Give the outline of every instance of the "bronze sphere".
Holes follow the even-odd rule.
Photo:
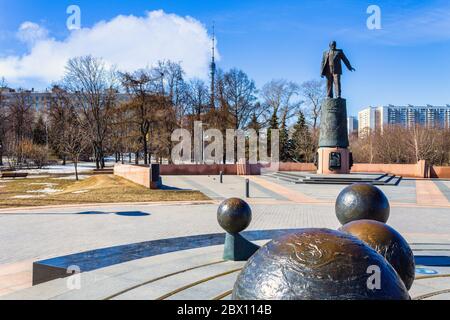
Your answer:
[[[367,220],[374,220],[386,223],[388,220],[390,213],[390,207],[388,199],[380,189],[371,184],[367,184],[357,183],[359,184],[354,184],[344,189],[339,195],[336,202],[336,214],[339,221],[344,225],[352,221],[369,219]]]
[[[411,288],[415,278],[415,264],[413,252],[407,242],[395,229],[381,222],[370,220],[360,220],[349,223],[343,226],[340,231],[353,235],[367,244],[383,256],[393,267],[397,272],[408,290]]]
[[[356,237],[337,231],[325,229],[304,229],[295,233],[287,235],[272,241],[263,247],[252,256],[240,274],[235,284],[232,296],[233,300],[403,300],[409,300],[409,295],[403,282],[390,264],[378,253]],[[379,269],[379,287],[368,286],[372,275],[371,271],[374,266]]]
[[[224,230],[231,234],[236,234],[246,229],[250,225],[252,218],[252,212],[250,206],[243,200],[236,198],[232,198],[226,200],[219,206],[217,214],[217,218],[220,225]]]

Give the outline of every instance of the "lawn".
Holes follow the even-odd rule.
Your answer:
[[[151,202],[168,201],[186,201],[211,200],[199,191],[192,191],[151,190],[114,175],[99,175],[89,177],[86,179],[78,182],[64,177],[50,176],[40,178],[8,180],[0,180],[0,208],[24,207],[58,205],[101,203]]]

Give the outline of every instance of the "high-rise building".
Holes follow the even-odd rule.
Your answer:
[[[353,134],[358,133],[358,127],[359,125],[358,120],[356,117],[350,116],[347,120],[348,133],[349,135]]]
[[[358,113],[359,125],[359,130],[360,134],[369,130],[382,130],[387,125],[401,125],[405,127],[412,127],[415,125],[420,125],[430,127],[435,127],[450,128],[450,105],[442,106],[434,106],[430,105],[424,106],[414,106],[412,105],[402,106],[386,105],[388,106],[373,107],[369,107]]]
[[[359,131],[360,135],[368,131],[369,130],[374,130],[376,126],[375,123],[375,116],[376,108],[375,108],[370,107],[365,109],[358,113]]]

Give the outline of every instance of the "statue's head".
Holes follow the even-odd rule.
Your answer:
[[[331,41],[329,45],[330,49],[335,50],[336,48],[336,41]]]

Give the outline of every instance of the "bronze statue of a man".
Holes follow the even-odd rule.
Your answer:
[[[336,90],[337,96],[339,98],[341,98],[341,82],[342,68],[341,61],[343,61],[347,68],[351,71],[355,71],[343,51],[343,50],[336,48],[336,41],[332,41],[330,44],[330,50],[324,52],[323,57],[321,71],[321,76],[327,78],[327,94],[329,98],[333,98],[333,83]]]

